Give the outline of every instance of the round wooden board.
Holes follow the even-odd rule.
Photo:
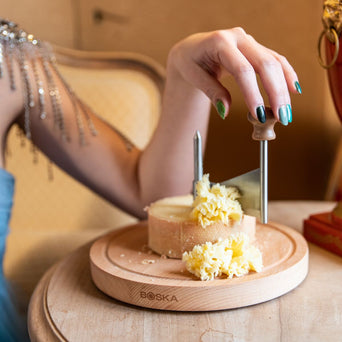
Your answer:
[[[308,246],[302,235],[290,228],[276,223],[270,223],[266,225],[257,224],[256,240],[255,245],[262,251],[264,268],[262,272],[258,273],[252,272],[244,277],[229,279],[223,277],[210,281],[201,281],[189,273],[181,260],[164,258],[150,251],[147,246],[147,223],[143,222],[108,234],[94,242],[90,250],[90,266],[92,279],[97,287],[107,295],[124,302],[144,307],[156,309],[182,311],[208,311],[237,308],[267,301],[287,293],[299,285],[306,277],[308,270]]]

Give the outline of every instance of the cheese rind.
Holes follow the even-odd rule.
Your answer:
[[[217,221],[204,229],[200,224],[192,219],[190,215],[193,201],[192,195],[186,196],[181,196],[165,198],[155,202],[148,208],[148,245],[152,250],[161,255],[165,255],[171,258],[176,258],[181,259],[184,252],[192,250],[195,245],[202,244],[209,242],[215,243],[220,239],[226,239],[232,234],[240,232],[244,232],[249,237],[250,241],[254,241],[256,221],[255,217],[244,215],[240,223],[231,221],[228,225]]]

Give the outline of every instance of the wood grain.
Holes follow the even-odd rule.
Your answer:
[[[53,267],[47,272],[45,274],[38,285],[34,294],[31,299],[30,304],[37,314],[29,316],[28,320],[29,332],[32,340],[38,342],[48,342],[57,340],[61,341],[65,340],[56,327],[51,319],[46,306],[46,293],[51,276],[56,267],[57,266]],[[34,330],[31,334],[30,327],[34,327]]]
[[[148,250],[144,252],[148,236],[147,223],[140,223],[104,236],[94,243],[90,251],[91,272],[92,278],[97,287],[109,296],[127,303],[150,308],[181,311],[207,311],[237,308],[263,302],[279,296],[293,289],[303,281],[307,273],[308,267],[308,249],[307,244],[303,237],[293,230],[285,226],[273,223],[266,225],[258,224],[256,231],[256,240],[255,245],[262,251],[264,268],[260,273],[252,272],[243,277],[230,279],[223,277],[210,281],[200,281],[186,270],[184,263],[180,260],[164,258]]]
[[[155,342],[160,341],[204,341],[226,342],[261,341],[265,342],[284,341],[339,341],[341,336],[342,298],[341,284],[342,280],[342,259],[314,245],[310,245],[310,268],[307,278],[294,290],[276,299],[257,305],[237,309],[207,312],[181,312],[144,309],[109,298],[96,288],[91,279],[88,260],[90,244],[87,244],[64,258],[50,274],[48,280],[44,277],[36,289],[30,305],[29,314],[30,334],[32,341],[80,341],[84,342],[131,341]],[[276,220],[301,231],[303,219],[316,212],[328,211],[333,208],[334,203],[322,202],[283,202],[270,202],[270,219]],[[55,312],[46,325],[46,311],[37,310],[45,300],[51,312]],[[51,323],[58,329],[63,339],[51,333]],[[51,340],[43,337],[52,335]]]

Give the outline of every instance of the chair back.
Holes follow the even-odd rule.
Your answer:
[[[142,149],[146,146],[158,122],[161,104],[161,97],[165,73],[163,68],[153,60],[145,56],[133,53],[115,52],[87,52],[61,48],[56,48],[56,57],[60,72],[76,94],[100,116],[133,142],[138,147]],[[7,168],[16,177],[16,192],[11,224],[12,229],[45,230],[72,230],[104,228],[115,228],[136,220],[110,204],[70,177],[56,166],[52,166],[53,180],[49,180],[47,169],[48,161],[43,154],[39,154],[38,163],[32,163],[33,155],[29,151],[30,141],[26,143],[26,148],[20,146],[20,140],[16,136],[15,130],[11,130],[9,137]]]

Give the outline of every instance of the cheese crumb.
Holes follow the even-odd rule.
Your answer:
[[[155,262],[155,260],[151,259],[144,259],[141,263],[146,265],[149,264],[154,264]]]
[[[235,276],[239,277],[249,273],[249,271],[261,272],[263,266],[262,261],[262,255],[259,249],[250,244],[248,235],[241,232],[232,235],[227,239],[223,240],[221,239],[215,243],[207,242],[204,244],[195,246],[192,251],[183,253],[182,261],[185,262],[187,270],[204,281],[213,279],[224,274],[231,278]]]
[[[211,187],[210,188],[209,175],[207,174],[203,176],[201,181],[197,182],[196,187],[196,191],[197,195],[193,203],[193,209],[191,213],[191,218],[195,220],[204,228],[216,222],[222,222],[228,225],[232,221],[240,223],[242,219],[243,213],[241,206],[237,199],[240,195],[236,187],[227,187],[216,184]]]

